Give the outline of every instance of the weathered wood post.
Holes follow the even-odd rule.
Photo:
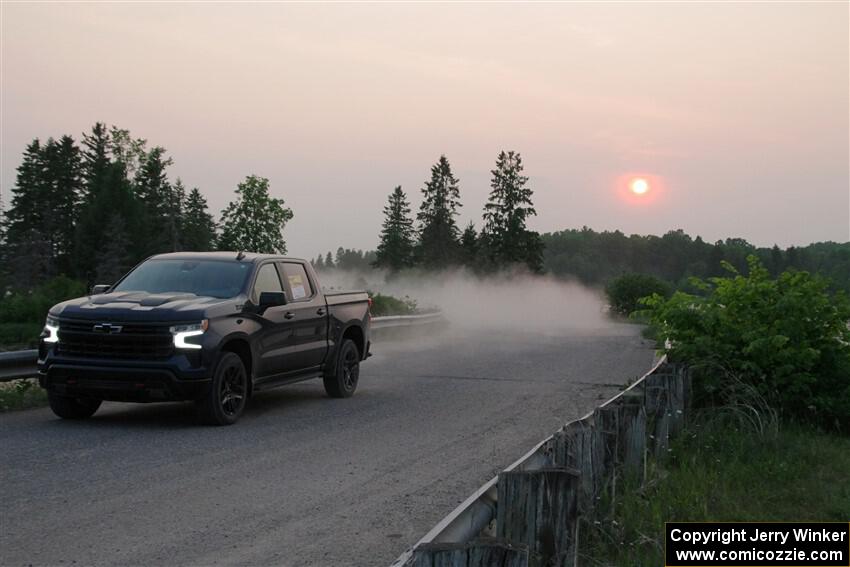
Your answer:
[[[618,462],[622,467],[623,474],[630,479],[639,483],[643,481],[644,471],[644,460],[646,448],[646,429],[647,419],[642,396],[638,397],[631,395],[621,397],[617,400],[618,416],[618,443],[617,452]]]
[[[656,371],[646,377],[645,396],[645,405],[648,423],[647,428],[650,439],[650,443],[656,457],[662,459],[667,456],[670,437],[674,437],[680,433],[685,426],[687,413],[690,402],[691,378],[689,369],[680,364],[664,363]]]
[[[500,473],[498,480],[497,536],[511,543],[528,546],[530,552],[540,556],[541,565],[556,567],[573,567],[576,550],[576,530],[578,515],[579,476],[576,470],[564,468],[552,468],[536,471],[513,471]]]
[[[405,567],[536,567],[540,564],[534,560],[525,546],[514,546],[503,542],[486,540],[462,543],[425,544],[415,549],[410,559],[405,563]]]
[[[647,432],[649,439],[649,444],[656,457],[662,459],[667,457],[671,424],[671,409],[672,405],[669,385],[673,372],[672,365],[665,363],[658,367],[656,371],[646,377],[645,394],[645,409],[647,417]]]
[[[669,410],[671,414],[670,419],[670,435],[674,437],[678,435],[684,429],[685,423],[687,404],[690,386],[688,369],[683,364],[673,364],[668,386],[670,405]]]
[[[592,449],[593,457],[598,465],[595,469],[594,490],[594,506],[596,506],[602,497],[607,494],[612,501],[616,495],[616,478],[617,452],[619,433],[619,412],[616,407],[610,405],[596,408],[593,415],[594,425],[592,439]]]
[[[579,474],[579,487],[578,506],[580,513],[585,513],[593,508],[605,473],[602,467],[601,459],[595,454],[593,438],[595,434],[594,423],[592,417],[587,419],[571,422],[553,435],[551,447],[551,456],[554,467],[564,467],[577,470]]]

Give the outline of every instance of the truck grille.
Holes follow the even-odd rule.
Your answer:
[[[92,321],[59,321],[59,341],[57,347],[57,352],[64,355],[75,356],[115,358],[168,358],[173,352],[173,338],[167,325],[155,325],[111,323],[112,328],[105,331],[101,325],[111,325]],[[120,325],[120,331],[115,331]],[[102,330],[96,331],[96,326]]]

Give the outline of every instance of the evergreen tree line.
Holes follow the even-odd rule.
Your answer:
[[[8,209],[0,223],[0,254],[7,287],[29,290],[61,274],[88,282],[112,283],[139,261],[152,254],[182,250],[205,251],[218,249],[284,253],[287,248],[280,232],[293,213],[280,200],[269,197],[268,180],[251,175],[236,188],[236,199],[225,208],[217,225],[199,188],[187,189],[181,179],[170,180],[167,171],[173,162],[161,146],[149,148],[146,140],[131,137],[129,131],[98,123],[77,142],[69,135],[43,142],[36,138],[25,149]]]
[[[680,229],[668,232],[662,236],[646,235],[626,235],[619,231],[598,232],[584,226],[580,229],[572,229],[541,235],[544,246],[544,265],[547,272],[560,277],[573,277],[588,285],[603,285],[626,273],[650,274],[680,289],[688,289],[688,280],[692,277],[705,278],[729,275],[721,264],[726,261],[741,273],[748,273],[747,256],[755,255],[774,278],[788,269],[818,273],[830,279],[835,288],[850,291],[850,243],[821,242],[802,247],[790,247],[784,250],[775,245],[769,248],[757,247],[741,238],[730,238],[710,243],[697,236],[693,238]]]
[[[373,266],[388,269],[392,274],[408,268],[420,267],[429,270],[437,270],[457,266],[466,266],[478,272],[487,272],[521,264],[533,272],[542,272],[542,243],[539,235],[527,228],[527,219],[536,214],[532,201],[533,191],[527,186],[528,178],[523,175],[523,166],[520,154],[514,151],[502,152],[498,156],[492,174],[490,195],[484,207],[480,232],[471,221],[462,231],[456,221],[461,206],[459,181],[453,174],[448,159],[443,155],[431,169],[431,176],[421,190],[422,200],[414,221],[410,203],[405,192],[398,185],[391,193],[384,208],[384,219]]]
[[[559,277],[575,278],[588,285],[602,286],[625,274],[645,274],[657,277],[677,289],[687,289],[690,277],[704,278],[728,275],[721,265],[726,261],[742,273],[747,273],[747,256],[755,255],[774,277],[789,269],[818,273],[830,279],[834,287],[850,291],[850,243],[821,242],[802,247],[758,247],[740,238],[729,238],[711,243],[689,235],[679,228],[662,235],[626,235],[620,231],[598,232],[586,227],[538,235],[526,227],[527,218],[536,214],[519,153],[500,152],[492,173],[490,196],[484,208],[482,229],[479,233],[471,222],[462,232],[454,221],[460,207],[459,183],[452,173],[448,160],[443,155],[431,170],[431,178],[422,189],[423,199],[415,219],[407,196],[399,185],[387,199],[378,249],[374,252],[355,251],[357,256],[346,256],[343,252],[355,253],[339,248],[335,262],[331,252],[313,262],[318,267],[367,268],[370,260],[372,266],[389,269],[391,274],[407,268],[422,267],[430,270],[462,265],[479,272],[487,272],[518,264],[527,266],[532,272],[545,272]]]
[[[313,266],[318,270],[329,268],[338,268],[343,270],[362,271],[366,271],[371,270],[376,259],[376,251],[365,251],[357,249],[349,249],[341,247],[337,249],[335,256],[330,250],[326,255],[320,255],[312,261]]]
[[[172,182],[167,173],[172,161],[162,146],[149,147],[145,140],[132,137],[128,131],[98,123],[77,142],[68,134],[45,142],[35,139],[26,147],[8,208],[0,222],[0,273],[7,288],[32,289],[61,274],[89,283],[114,281],[136,263],[151,254],[183,250],[239,250],[285,254],[287,248],[281,232],[293,214],[281,199],[270,198],[268,179],[250,175],[236,188],[236,198],[223,211],[217,225],[199,188],[188,189],[179,178]],[[723,275],[722,260],[745,272],[747,255],[754,253],[774,276],[789,268],[824,274],[840,288],[850,289],[850,243],[816,243],[805,247],[759,248],[739,238],[709,243],[678,230],[659,236],[626,235],[619,231],[596,232],[586,227],[539,235],[526,227],[528,218],[536,214],[519,152],[500,152],[491,177],[491,192],[483,210],[480,232],[472,222],[461,231],[456,221],[461,206],[460,185],[446,157],[441,156],[421,190],[422,200],[416,216],[402,187],[396,187],[388,197],[377,251],[366,251],[341,248],[313,261],[318,268],[364,269],[374,265],[395,272],[415,266],[430,270],[463,265],[481,273],[520,264],[535,272],[545,271],[557,276],[574,277],[587,284],[602,285],[625,273],[648,273],[683,289],[691,275],[702,278]]]

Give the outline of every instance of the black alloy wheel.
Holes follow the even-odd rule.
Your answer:
[[[210,388],[204,396],[196,401],[196,407],[199,419],[203,423],[213,425],[230,425],[236,422],[245,409],[248,395],[249,377],[241,358],[234,352],[224,352],[221,356],[215,370]]]
[[[346,398],[352,396],[356,390],[359,381],[360,361],[360,352],[355,343],[349,339],[345,339],[340,346],[336,368],[336,373],[324,375],[324,385],[327,393],[330,397],[339,398]]]

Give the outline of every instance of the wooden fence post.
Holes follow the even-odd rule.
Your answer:
[[[416,548],[403,567],[536,567],[540,565],[524,546],[514,546],[503,542],[486,540],[463,543],[455,543],[425,544]]]
[[[617,408],[610,406],[596,408],[593,415],[594,423],[594,429],[592,438],[593,444],[593,457],[598,464],[598,473],[595,480],[595,495],[598,499],[605,491],[609,484],[613,485],[613,475],[617,459],[617,448],[619,429],[618,423],[619,417]]]
[[[667,457],[671,424],[671,414],[670,377],[672,373],[672,366],[664,363],[653,373],[648,375],[645,380],[645,409],[647,417],[647,431],[650,438],[650,444],[657,459],[663,459]]]
[[[671,414],[670,419],[670,435],[674,437],[678,436],[684,428],[685,424],[686,412],[690,386],[688,378],[689,374],[687,368],[681,364],[674,364],[672,373],[668,378],[669,382],[668,387],[670,394],[670,405],[669,410]]]
[[[604,476],[601,463],[595,455],[593,438],[595,433],[592,418],[569,423],[561,430],[555,433],[552,440],[551,453],[553,467],[564,467],[577,470],[579,474],[579,488],[578,505],[580,513],[585,513],[593,508],[601,481]]]
[[[618,460],[622,467],[623,473],[633,480],[639,482],[643,481],[645,451],[646,451],[646,440],[647,418],[642,397],[624,396],[618,400],[617,408],[619,412],[618,419]]]
[[[564,468],[552,468],[536,471],[514,471],[499,473],[498,482],[497,536],[511,543],[528,546],[530,552],[539,556],[542,565],[554,567],[573,567],[576,551],[576,530],[578,515],[579,478],[577,471]]]

